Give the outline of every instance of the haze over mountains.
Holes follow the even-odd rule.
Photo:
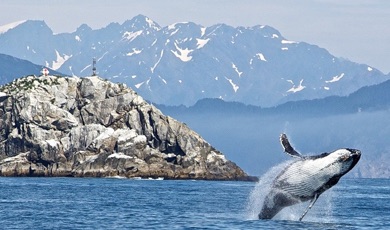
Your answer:
[[[123,82],[135,90],[146,99],[158,104],[175,105],[192,105],[201,98],[218,98],[266,107],[277,105],[287,101],[321,98],[333,95],[347,95],[364,86],[380,83],[390,78],[371,66],[351,62],[345,59],[335,57],[323,48],[303,42],[290,41],[274,28],[267,26],[239,27],[235,28],[222,24],[206,27],[190,22],[178,23],[163,27],[141,14],[121,24],[113,23],[102,29],[94,30],[83,24],[74,33],[53,34],[52,30],[42,21],[23,21],[0,28],[0,52],[46,66],[68,75],[87,76],[91,74],[92,57],[96,58],[99,75],[117,82]]]
[[[390,104],[390,74],[384,74],[371,66],[351,62],[346,59],[335,57],[323,48],[303,42],[290,41],[275,29],[268,26],[241,27],[235,28],[222,24],[206,27],[192,23],[177,23],[163,28],[145,16],[140,15],[122,24],[113,23],[102,29],[94,30],[83,24],[73,33],[54,34],[43,21],[24,21],[0,27],[0,52],[13,56],[0,55],[1,64],[12,63],[0,70],[2,84],[20,76],[18,72],[9,71],[12,67],[19,70],[34,63],[47,66],[67,75],[90,76],[92,72],[92,57],[96,58],[98,75],[116,82],[124,82],[146,99],[156,104],[166,114],[186,123],[250,174],[259,175],[274,165],[289,158],[282,152],[278,138],[280,132],[287,132],[294,146],[304,154],[319,153],[345,147],[357,148],[363,151],[362,159],[351,175],[363,177],[390,177],[388,139],[390,132],[389,108]],[[32,61],[25,63],[17,58]],[[206,98],[219,98],[223,100]]]
[[[390,178],[389,160],[390,148],[388,140],[390,133],[390,80],[377,85],[364,87],[347,96],[333,96],[321,99],[290,102],[271,108],[265,108],[234,102],[227,102],[217,99],[204,99],[189,107],[157,105],[164,113],[184,122],[217,147],[239,165],[243,166],[247,171],[254,175],[260,175],[272,166],[291,158],[282,152],[278,137],[283,131],[289,135],[293,144],[302,154],[311,155],[346,147],[359,149],[363,152],[362,160],[353,171],[350,176],[371,178],[376,177]]]
[[[245,114],[256,114],[260,116],[281,116],[292,117],[296,116],[302,119],[317,117],[323,117],[335,115],[350,114],[365,112],[372,112],[390,109],[390,80],[385,81],[385,82],[375,85],[363,87],[355,92],[347,96],[332,96],[321,99],[295,101],[291,101],[274,107],[264,108],[258,106],[248,105],[237,102],[227,102],[220,99],[202,99],[192,106],[188,107],[184,106],[174,106],[158,105],[159,108],[172,114],[195,113],[215,113],[234,114],[238,113]]]

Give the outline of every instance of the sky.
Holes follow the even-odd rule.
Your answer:
[[[278,30],[286,39],[309,43],[326,49],[336,57],[342,57],[355,62],[369,65],[387,74],[390,70],[390,0],[384,0],[247,0],[113,0],[109,1],[103,0],[1,0],[0,7],[0,26],[20,20],[44,20],[54,33],[73,32],[82,24],[86,24],[95,29],[103,28],[112,22],[122,23],[140,14],[147,16],[163,27],[178,22],[193,22],[204,26],[208,26],[223,23],[236,27],[241,26],[249,27],[259,25],[266,25],[271,26]]]

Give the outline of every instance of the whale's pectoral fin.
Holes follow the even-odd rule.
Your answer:
[[[286,134],[282,133],[280,137],[280,141],[283,148],[286,153],[293,157],[298,157],[302,158],[303,156],[294,149],[289,142],[288,138],[287,138]]]
[[[312,207],[318,198],[318,194],[316,193],[311,201],[309,205],[305,211],[299,219],[299,221],[301,221],[307,213]]]

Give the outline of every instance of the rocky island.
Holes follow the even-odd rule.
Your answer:
[[[131,89],[122,84],[116,84],[95,76],[83,78],[48,76],[27,76],[0,87],[0,176],[39,176],[80,177],[128,177],[179,179],[236,180],[247,180],[252,179],[246,173],[183,123],[163,114],[155,107],[144,100]]]

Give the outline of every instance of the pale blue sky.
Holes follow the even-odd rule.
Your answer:
[[[269,25],[279,30],[283,36],[290,40],[303,41],[320,46],[328,50],[337,57],[343,57],[356,62],[370,65],[386,73],[390,73],[390,0],[246,0],[114,0],[110,1],[102,0],[1,0],[0,7],[0,25],[27,19],[35,19],[44,20],[55,33],[72,32],[80,25],[85,23],[95,29],[104,27],[111,22],[117,22],[122,23],[139,14],[147,16],[162,26],[166,26],[176,22],[190,21],[206,26],[223,23],[233,26],[244,26]]]

